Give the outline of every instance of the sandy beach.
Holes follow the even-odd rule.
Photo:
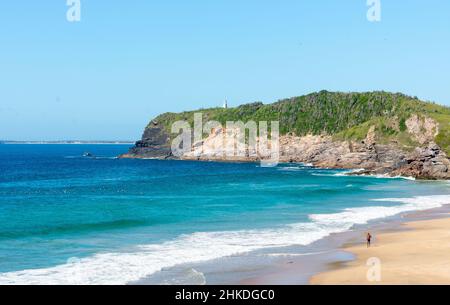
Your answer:
[[[356,256],[356,260],[344,263],[336,262],[330,264],[330,271],[313,276],[310,280],[310,284],[321,285],[329,285],[336,284],[340,285],[353,284],[359,285],[418,284],[450,284],[450,217],[440,219],[426,220],[409,222],[402,225],[402,230],[376,235],[371,247],[367,248],[364,244],[351,246],[344,249]]]

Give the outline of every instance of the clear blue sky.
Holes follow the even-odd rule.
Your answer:
[[[0,139],[34,140],[83,139],[134,140],[140,138],[143,128],[151,118],[162,112],[187,110],[220,105],[227,97],[231,106],[254,101],[272,102],[278,99],[323,90],[357,91],[376,90],[399,91],[450,106],[450,1],[446,0],[382,0],[382,22],[368,23],[366,0],[285,0],[281,1],[249,0],[170,0],[160,1],[138,0],[82,0],[81,23],[66,22],[66,0],[29,0],[25,1],[0,1]]]

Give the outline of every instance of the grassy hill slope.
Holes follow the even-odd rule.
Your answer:
[[[280,124],[280,130],[281,134],[294,133],[300,136],[308,134],[324,134],[333,135],[336,139],[361,140],[365,138],[370,128],[374,125],[378,142],[396,142],[407,150],[418,145],[407,131],[406,122],[412,115],[417,115],[421,118],[431,118],[439,123],[439,133],[435,139],[436,143],[450,156],[450,108],[427,102],[398,93],[379,92],[347,93],[322,91],[317,93],[281,100],[272,104],[252,103],[229,109],[215,108],[178,113],[166,113],[159,116],[154,120],[163,125],[170,134],[171,123],[183,119],[193,124],[193,113],[202,112],[204,123],[208,120],[215,120],[224,124],[228,121],[269,121],[278,120]]]

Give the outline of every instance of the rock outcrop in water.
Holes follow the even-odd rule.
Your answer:
[[[405,176],[420,179],[450,179],[450,161],[447,154],[450,150],[450,108],[420,101],[400,94],[381,93],[351,94],[320,92],[309,96],[291,99],[268,105],[257,103],[250,104],[231,109],[212,109],[200,110],[208,120],[216,120],[223,123],[229,120],[244,121],[279,120],[282,134],[280,138],[280,162],[296,162],[309,163],[317,167],[326,168],[360,169],[356,174],[371,174],[391,176]],[[167,159],[174,158],[171,152],[171,141],[174,135],[170,135],[169,128],[174,121],[183,119],[189,121],[194,112],[177,114],[164,114],[150,123],[145,130],[142,139],[122,158],[146,158]],[[259,159],[248,152],[240,157],[225,157],[226,152],[215,147],[225,139],[225,129],[215,129],[200,142],[193,143],[191,151],[184,154],[180,159],[190,160],[237,161],[258,161]],[[311,123],[311,116],[322,122]],[[301,124],[311,124],[310,130]],[[384,106],[376,105],[377,101]]]

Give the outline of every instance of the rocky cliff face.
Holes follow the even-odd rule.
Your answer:
[[[450,179],[450,160],[435,142],[427,142],[424,147],[417,147],[413,152],[406,152],[394,144],[385,145],[376,143],[373,137],[369,132],[366,140],[361,142],[345,141],[336,141],[330,136],[310,136],[298,137],[294,135],[288,135],[280,137],[280,163],[307,163],[320,168],[360,169],[356,174],[412,177],[418,179]],[[192,151],[184,155],[182,159],[187,160],[240,161],[257,161],[261,158],[251,156],[250,152],[246,152],[245,157],[230,157],[231,153],[223,149],[217,149],[224,140],[224,131],[216,131],[201,143],[194,145]]]
[[[421,179],[450,179],[450,161],[446,154],[434,143],[430,143],[427,147],[416,148],[414,152],[406,156],[406,158],[402,160],[401,166],[394,168],[389,174],[395,176],[402,176],[413,177]]]
[[[287,162],[303,162],[310,163],[317,167],[328,168],[361,169],[357,174],[385,175],[393,177],[398,176],[412,177],[418,179],[450,179],[450,162],[445,153],[441,150],[439,146],[432,142],[428,143],[423,147],[418,147],[412,152],[406,152],[394,144],[387,145],[363,142],[339,142],[333,141],[330,137],[308,138],[291,139],[284,139],[285,143],[282,147],[282,161]]]
[[[163,127],[156,121],[152,121],[149,125],[145,130],[141,140],[137,142],[134,147],[130,149],[129,153],[119,157],[123,158],[129,158],[152,159],[167,159],[172,157],[171,149],[170,136]]]

